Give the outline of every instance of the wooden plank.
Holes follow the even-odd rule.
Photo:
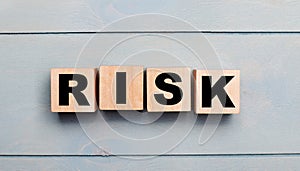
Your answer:
[[[49,1],[43,0],[39,1],[31,0],[23,1],[14,0],[10,1],[4,1],[0,2],[0,32],[26,32],[79,31],[83,31],[120,30],[126,31],[139,30],[182,30],[191,29],[181,22],[176,22],[180,19],[195,26],[197,30],[206,31],[265,31],[299,31],[300,24],[299,15],[300,1],[278,1],[264,0],[242,1],[210,0],[199,1],[195,0],[182,1],[178,1],[167,0],[163,1],[157,0],[146,2],[109,1],[85,0],[67,0],[63,1],[55,0]],[[109,24],[130,16],[145,14],[146,13],[162,14],[161,16],[153,17],[139,17],[125,21],[124,20],[113,26]],[[172,15],[173,19],[165,19]]]
[[[198,116],[193,129],[183,141],[172,149],[169,154],[222,154],[257,153],[300,152],[299,138],[298,134],[299,126],[298,122],[300,118],[299,109],[296,105],[299,101],[299,59],[300,53],[299,48],[300,34],[250,34],[205,34],[217,52],[224,69],[236,69],[241,71],[241,110],[240,115],[224,116],[215,132],[207,143],[199,144],[199,138],[206,135],[203,127],[210,130],[214,130],[214,125],[218,118],[209,118],[213,121],[205,123],[207,116]],[[78,61],[77,57],[85,43],[91,35],[84,35],[20,35],[16,36],[6,35],[0,35],[1,72],[0,97],[1,112],[0,117],[0,136],[3,137],[0,142],[0,154],[102,154],[103,151],[99,150],[84,133],[79,124],[75,115],[71,114],[59,114],[50,112],[50,69],[61,67],[83,67],[98,68],[101,62],[94,56],[103,56],[118,41],[129,36],[125,34],[100,34],[99,44],[87,47],[87,51],[82,52],[86,57]],[[147,138],[158,135],[171,128],[178,115],[164,115],[154,124],[146,125],[142,128],[135,124],[129,122],[114,112],[104,115],[110,122],[112,129],[125,136],[141,138]],[[146,41],[142,44],[138,42],[132,42],[121,47],[121,51],[114,51],[112,60],[106,60],[103,64],[115,65],[120,64],[120,57],[133,47],[142,47],[148,45]],[[118,143],[107,141],[106,152],[116,154],[139,153],[133,148],[124,148]],[[193,60],[191,55],[183,53],[181,49],[176,46],[170,46],[160,39],[153,43],[162,47],[166,45],[173,48],[171,52],[182,52],[181,59],[185,61]],[[197,49],[198,43],[194,39],[197,34],[170,34],[177,38],[181,38],[185,41],[192,41],[192,48]],[[155,154],[159,148],[169,144],[160,143],[145,149],[144,153]],[[178,128],[184,129],[190,124],[186,122],[178,122]],[[152,53],[146,53],[139,56],[156,60]],[[93,119],[95,115],[87,115],[88,118]],[[177,64],[175,60],[168,65]],[[189,116],[188,112],[181,116]],[[174,139],[166,140],[173,143]],[[144,119],[149,115],[142,115]],[[181,135],[180,129],[176,132]],[[97,133],[102,136],[104,132]],[[133,115],[137,117],[141,115]],[[98,123],[102,125],[106,123]]]
[[[214,157],[184,156],[161,156],[159,157],[151,156],[147,159],[139,160],[131,159],[120,157],[66,157],[60,156],[62,157],[1,157],[0,159],[1,169],[9,171],[10,170],[200,170],[234,170],[232,171],[246,170],[299,170],[300,168],[299,164],[300,160],[299,156],[264,157],[253,157],[249,156],[233,157],[220,157],[218,156]],[[128,157],[134,157],[133,155]]]

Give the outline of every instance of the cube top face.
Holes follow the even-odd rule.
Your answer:
[[[87,68],[56,68],[51,70],[51,111],[54,112],[95,112],[97,108],[96,93],[96,82],[97,70],[92,68],[93,69]]]
[[[191,111],[191,81],[190,68],[184,67],[176,67],[172,68],[147,68],[146,74],[147,80],[147,112],[168,112],[187,111]]]
[[[194,70],[193,73],[195,81],[194,82],[194,107],[195,113],[200,114],[238,114],[240,111],[240,70]]]
[[[143,102],[144,94],[143,96],[144,86],[144,70],[143,66],[100,66],[99,73],[99,106],[100,110],[143,110],[144,107]]]

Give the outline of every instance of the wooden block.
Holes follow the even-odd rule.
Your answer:
[[[240,70],[194,70],[193,72],[195,80],[194,85],[194,104],[195,112],[199,114],[238,114],[240,110]]]
[[[191,111],[191,82],[190,69],[185,67],[180,68],[148,68],[146,73],[147,77],[147,108],[148,112],[158,112],[187,111]]]
[[[99,75],[99,94],[100,92],[99,99],[99,106],[100,110],[143,110],[143,87],[144,83],[143,82],[144,78],[143,73],[143,66],[100,66]]]
[[[95,112],[97,108],[96,93],[96,77],[97,71],[96,69],[80,68],[57,68],[55,69],[51,69],[51,111],[54,112]]]

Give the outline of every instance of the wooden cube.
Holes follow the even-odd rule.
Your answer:
[[[190,69],[185,67],[179,68],[148,68],[146,73],[147,79],[147,108],[148,112],[168,112],[187,111],[191,111],[191,80]]]
[[[144,75],[142,66],[100,66],[99,75],[99,106],[100,110],[143,110],[143,97]]]
[[[240,110],[240,70],[194,70],[193,72],[195,81],[194,84],[194,109],[196,113],[201,114],[238,114]]]
[[[74,68],[57,68],[55,69],[51,69],[51,111],[54,112],[95,112],[97,108],[96,93],[96,79],[97,71],[96,69]]]

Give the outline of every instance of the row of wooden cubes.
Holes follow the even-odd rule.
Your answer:
[[[153,68],[147,68],[145,74],[143,66],[100,66],[98,75],[98,69],[88,68],[56,68],[51,70],[51,108],[52,112],[95,112],[99,106],[99,110],[143,110],[146,102],[148,112],[172,112],[191,111],[192,97],[192,78],[193,78],[194,109],[195,113],[202,114],[234,114],[239,113],[240,99],[240,74],[238,70],[194,70],[193,77],[191,75],[191,69],[187,67]],[[212,78],[211,82],[214,83],[222,76],[234,76],[233,78],[224,89],[234,104],[234,107],[228,108],[222,106],[218,98],[212,98],[212,107],[204,107],[201,105],[202,95],[202,83],[200,77],[206,75]],[[81,92],[86,99],[86,104],[82,105],[78,104],[78,99],[74,98],[72,92],[68,93],[67,104],[59,104],[60,86],[60,82],[59,75],[70,75],[79,74],[86,78],[87,84]],[[181,97],[176,103],[159,103],[159,100],[174,98],[176,90],[172,95],[172,90],[177,88],[181,93]],[[164,73],[168,75],[175,73],[179,80],[174,80],[172,76],[163,80],[168,87],[164,87],[164,85],[158,86],[156,80]],[[79,84],[76,80],[68,80],[69,88],[75,87]],[[166,90],[170,87],[170,91]]]

